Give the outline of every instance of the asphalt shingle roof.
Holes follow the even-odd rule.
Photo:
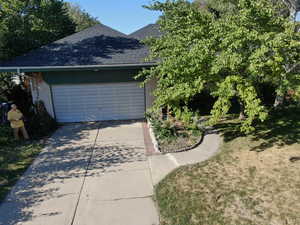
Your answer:
[[[154,25],[149,25],[130,35],[126,35],[107,26],[100,24],[84,30],[47,45],[7,62],[0,62],[0,67],[31,67],[54,66],[74,66],[97,65],[135,64],[145,64],[145,59],[148,55],[148,48],[139,41],[140,40],[147,36],[157,35],[156,26]],[[151,32],[155,32],[152,35]]]
[[[161,32],[159,29],[159,25],[157,24],[150,24],[140,29],[129,35],[129,37],[135,38],[139,40],[143,40],[150,37],[157,37],[161,36],[162,33]]]

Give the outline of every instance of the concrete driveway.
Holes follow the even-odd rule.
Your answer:
[[[45,148],[29,169],[19,181],[0,208],[0,225],[13,225],[17,224],[28,225],[159,225],[158,214],[152,199],[153,187],[149,164],[146,156],[142,126],[141,122],[107,122],[69,125],[61,128],[54,134]]]

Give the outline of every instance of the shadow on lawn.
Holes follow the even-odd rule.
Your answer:
[[[127,144],[120,141],[115,137],[111,143],[105,144],[95,141],[99,126],[101,136],[101,128],[111,127],[118,127],[125,124],[130,124],[136,121],[122,121],[120,122],[110,122],[83,124],[75,124],[62,127],[50,138],[44,150],[34,162],[7,197],[5,202],[0,207],[0,225],[11,225],[28,222],[34,219],[41,221],[47,221],[50,217],[60,215],[69,207],[74,207],[77,200],[82,183],[85,176],[102,176],[104,172],[114,173],[120,170],[120,166],[126,163],[146,160],[143,147],[137,144]],[[33,207],[40,208],[44,210],[35,210],[35,214],[33,214]],[[71,201],[71,205],[64,204],[68,201]],[[57,201],[54,208],[53,201]],[[91,159],[92,153],[94,158]],[[37,215],[36,212],[42,213]]]
[[[270,147],[277,146],[291,145],[296,143],[300,143],[300,108],[294,107],[288,107],[275,112],[271,112],[268,120],[263,123],[255,123],[255,132],[251,133],[251,141],[258,141],[261,143],[254,147],[250,150],[260,152],[265,150]],[[246,135],[240,132],[240,123],[236,121],[231,121],[233,122],[224,123],[217,125],[216,128],[220,130],[223,135],[224,141],[228,142],[240,137],[245,137]]]

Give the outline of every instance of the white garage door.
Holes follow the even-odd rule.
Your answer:
[[[100,84],[80,85],[56,85],[52,87],[53,95],[53,101],[56,117],[58,122],[77,122],[88,121],[111,120],[136,119],[144,118],[145,107],[144,98],[144,89],[139,87],[139,84],[135,82],[131,82],[127,83]]]

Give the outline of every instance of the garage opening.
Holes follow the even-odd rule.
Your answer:
[[[58,122],[84,122],[91,121],[114,120],[140,119],[145,117],[145,89],[140,87],[138,82],[127,82],[125,83],[93,84],[67,85],[56,85],[52,86],[53,100],[54,107],[56,118]]]

